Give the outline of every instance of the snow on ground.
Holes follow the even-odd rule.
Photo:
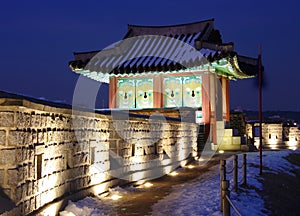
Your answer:
[[[221,215],[220,208],[219,167],[217,164],[204,174],[193,180],[181,185],[174,186],[171,193],[152,207],[153,210],[152,215]],[[242,215],[265,215],[269,213],[264,207],[264,202],[259,193],[263,188],[262,180],[259,174],[259,152],[247,153],[247,187],[239,187],[239,193],[231,192],[230,196],[232,201],[238,208]],[[110,215],[114,210],[114,206],[103,199],[87,197],[77,202],[69,202],[69,205],[59,214],[63,216],[84,215]],[[295,151],[269,151],[263,153],[263,160],[264,172],[278,173],[282,172],[294,176],[293,170],[300,169],[299,167],[288,162],[285,157],[292,153],[300,153],[300,149]],[[117,187],[116,189],[112,189],[109,196],[130,193],[131,189],[124,189]],[[232,159],[227,159],[227,171],[232,170]],[[230,185],[233,186],[232,177],[232,173],[226,178],[230,180]],[[242,168],[239,171],[239,181],[242,181]],[[243,163],[241,154],[239,157],[239,167]]]

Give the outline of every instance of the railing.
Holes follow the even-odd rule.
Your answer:
[[[242,185],[246,185],[247,183],[247,167],[246,154],[243,154],[243,162],[242,166],[238,167],[238,155],[234,155],[233,162],[233,166],[231,170],[227,172],[226,161],[227,160],[221,160],[220,163],[220,182],[221,208],[221,212],[222,210],[224,216],[229,216],[230,214],[230,205],[238,215],[242,215],[234,204],[230,199],[229,180],[227,180],[227,176],[225,175],[233,173],[233,186],[232,190],[237,193],[239,184],[238,179],[238,170],[243,168],[243,172]]]

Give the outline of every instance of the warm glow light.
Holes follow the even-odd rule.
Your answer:
[[[279,142],[279,140],[277,140],[276,136],[272,135],[270,139],[269,140],[269,144],[274,145],[276,146]]]
[[[167,175],[173,176],[177,176],[179,173],[175,171],[172,172]]]
[[[206,159],[200,158],[199,157],[198,161],[201,162],[205,160]]]
[[[270,147],[270,149],[275,150],[279,149],[278,148],[277,144],[271,144]]]
[[[181,161],[180,163],[181,167],[183,167],[188,163],[185,161]]]
[[[153,184],[149,182],[147,182],[143,184],[144,186],[148,188],[153,186]]]
[[[291,140],[286,143],[288,147],[288,149],[295,150],[297,149],[298,140],[297,142],[296,138],[293,137],[289,139]]]
[[[136,182],[137,185],[141,185],[145,183],[145,180],[140,180]]]
[[[198,160],[200,158],[197,156],[193,158],[196,160]]]
[[[224,153],[224,150],[219,150],[219,153],[222,154]]]
[[[193,165],[189,165],[187,166],[186,167],[186,168],[191,169],[195,168],[194,167]]]
[[[113,194],[113,195],[109,197],[113,200],[120,200],[118,199],[122,198],[122,196],[115,194]]]

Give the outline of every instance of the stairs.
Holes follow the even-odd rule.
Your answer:
[[[218,148],[218,150],[231,151],[237,151],[241,150],[241,137],[239,136],[233,136],[233,129],[229,129],[225,128],[225,123],[222,121],[217,121],[216,123],[217,141],[217,145],[213,145],[216,146],[213,148]]]

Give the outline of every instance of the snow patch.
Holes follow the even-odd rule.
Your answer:
[[[197,178],[180,185],[174,186],[170,194],[152,206],[153,211],[151,215],[212,215],[217,216],[222,215],[220,209],[219,164],[212,167],[206,172]],[[247,153],[247,187],[239,186],[239,193],[231,192],[230,196],[232,201],[243,215],[263,215],[270,214],[264,206],[264,201],[259,193],[263,188],[262,179],[259,173],[259,152]],[[115,213],[116,204],[112,202],[107,202],[110,196],[115,194],[120,195],[130,195],[131,192],[138,189],[134,187],[129,187],[125,189],[120,187],[116,187],[109,190],[109,195],[105,198],[96,198],[88,197],[77,202],[70,202],[63,212],[59,212],[61,216],[79,216],[84,215],[88,216],[99,215],[110,215]],[[293,170],[300,169],[300,167],[288,162],[285,158],[292,153],[296,153],[300,154],[300,150],[293,151],[273,151],[263,152],[263,160],[264,172],[277,173],[285,173],[294,176]],[[232,170],[232,158],[227,160],[227,171]],[[240,169],[238,174],[240,183],[242,180],[242,169]],[[242,166],[242,155],[239,155],[238,165]],[[231,172],[228,176],[232,188],[232,173]],[[183,171],[183,168],[177,170],[179,173]]]

